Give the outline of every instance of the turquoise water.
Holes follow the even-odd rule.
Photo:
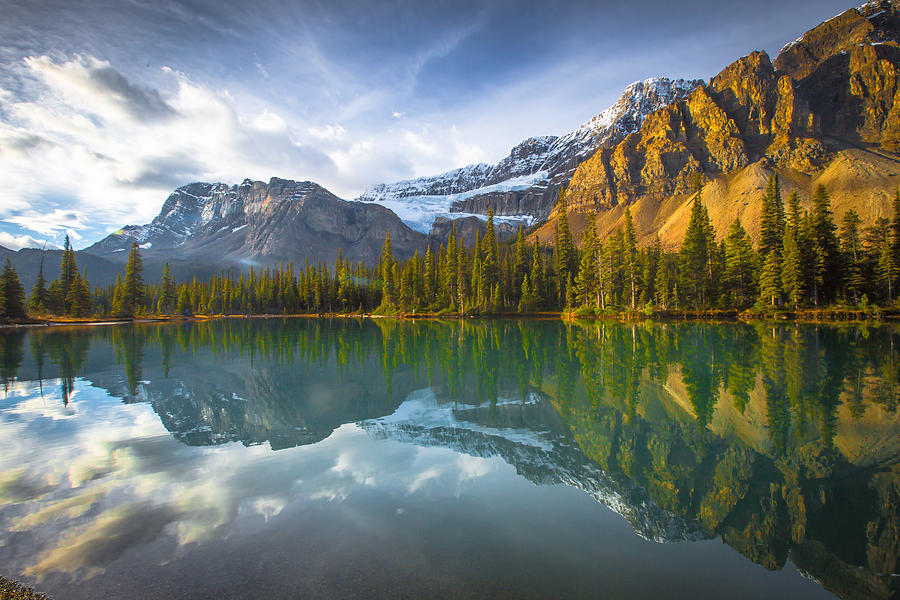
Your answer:
[[[0,572],[58,598],[435,597],[857,597],[897,597],[900,541],[900,419],[897,414],[900,332],[894,327],[713,324],[566,325],[557,321],[495,320],[461,322],[299,319],[238,319],[198,323],[6,331],[0,340]]]

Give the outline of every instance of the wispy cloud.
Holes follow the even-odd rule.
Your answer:
[[[6,217],[3,221],[13,224],[43,235],[50,236],[62,233],[67,233],[78,241],[82,236],[77,232],[86,228],[88,219],[81,211],[56,209],[49,213],[43,213],[35,211],[28,211],[27,213]]]

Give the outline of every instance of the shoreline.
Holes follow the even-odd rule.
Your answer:
[[[900,309],[894,308],[876,312],[872,312],[843,308],[789,310],[767,313],[732,310],[701,310],[655,311],[650,314],[640,311],[619,311],[600,314],[579,314],[567,311],[549,311],[529,313],[472,314],[421,312],[392,314],[388,315],[369,313],[303,313],[281,314],[273,313],[226,315],[194,315],[190,316],[152,315],[131,319],[127,318],[81,319],[29,319],[17,322],[0,324],[0,330],[54,327],[91,327],[130,324],[174,323],[198,322],[227,319],[279,319],[292,318],[438,320],[479,319],[499,319],[559,320],[569,322],[608,322],[631,323],[649,321],[664,323],[683,321],[735,322],[860,323],[882,323],[900,319]]]
[[[0,598],[11,600],[51,600],[50,597],[12,579],[4,576],[0,575]]]

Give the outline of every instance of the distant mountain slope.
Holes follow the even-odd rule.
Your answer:
[[[688,221],[692,179],[699,173],[707,184],[702,198],[721,237],[735,217],[740,217],[754,239],[758,236],[762,191],[770,174],[779,173],[786,194],[797,189],[805,202],[817,184],[827,185],[838,221],[847,209],[855,208],[866,223],[890,214],[890,203],[900,179],[900,55],[900,20],[897,16],[898,1],[877,0],[849,10],[816,27],[783,49],[773,65],[766,53],[757,51],[729,65],[706,85],[649,116],[638,130],[613,147],[602,148],[578,167],[568,188],[568,207],[577,213],[596,212],[601,235],[620,225],[625,206],[630,206],[640,239],[648,243],[658,232],[665,246],[678,246]],[[555,218],[536,234],[543,240],[551,240]],[[583,218],[574,216],[576,232]]]
[[[578,164],[589,156],[598,148],[617,143],[639,128],[647,115],[672,102],[686,97],[704,82],[654,78],[634,83],[627,87],[619,101],[574,131],[562,136],[530,137],[514,147],[508,156],[495,165],[475,164],[434,176],[374,186],[365,191],[357,200],[378,203],[390,208],[415,229],[428,232],[435,218],[453,213],[487,214],[489,207],[498,215],[530,220],[546,219],[555,201],[559,187],[568,182]]]
[[[146,263],[170,261],[215,271],[224,268],[245,269],[252,265],[272,265],[289,261],[299,263],[325,261],[332,265],[340,249],[351,261],[373,263],[379,254],[386,234],[391,232],[394,254],[404,259],[425,246],[427,237],[410,229],[391,211],[381,206],[342,200],[317,184],[272,178],[268,183],[248,180],[233,186],[221,183],[194,183],[176,189],[165,202],[158,216],[148,225],[129,226],[87,248],[85,252],[116,262],[124,262],[132,242],[139,243]]]

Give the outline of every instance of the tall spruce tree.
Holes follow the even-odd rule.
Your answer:
[[[555,232],[554,243],[554,269],[556,277],[558,300],[560,305],[564,304],[566,299],[566,287],[568,279],[575,267],[576,252],[569,227],[567,209],[565,188],[560,188],[558,203],[558,215]]]
[[[895,282],[897,275],[897,269],[900,268],[900,188],[897,188],[893,204],[893,216],[891,224],[892,233],[891,238],[891,262],[895,267]]]
[[[138,315],[144,301],[145,290],[143,278],[143,265],[139,245],[135,242],[132,244],[125,270],[122,301],[125,315],[133,318]]]
[[[596,292],[597,284],[595,267],[596,263],[595,253],[597,245],[594,214],[589,214],[586,220],[586,224],[582,239],[581,259],[577,276],[575,282],[578,306],[588,307],[595,304],[597,296]]]
[[[725,238],[725,287],[733,302],[737,306],[743,307],[749,304],[756,291],[755,279],[754,275],[757,269],[757,258],[749,235],[744,228],[739,219],[734,219]]]
[[[783,235],[783,206],[781,202],[780,190],[777,175],[772,175],[769,180],[764,194],[761,208],[759,253],[763,261],[767,258],[770,252],[779,250]]]
[[[547,287],[545,277],[545,271],[540,243],[535,237],[532,252],[532,262],[530,272],[531,291],[534,308],[541,308],[547,300]]]
[[[861,223],[861,219],[854,209],[849,209],[841,220],[840,244],[845,276],[844,281],[848,297],[856,304],[862,291],[865,286],[865,282],[862,263],[863,261],[859,227]]]
[[[189,290],[187,284],[181,284],[179,291],[176,312],[182,316],[189,316],[192,312],[192,308]]]
[[[382,306],[386,308],[392,308],[396,301],[395,294],[394,265],[395,265],[392,253],[392,246],[390,232],[389,230],[386,235],[380,258],[379,265],[380,276],[382,284]]]
[[[627,291],[630,297],[630,306],[632,310],[636,309],[639,290],[639,281],[640,273],[638,261],[638,254],[636,236],[631,214],[630,209],[626,206],[622,233],[623,233],[622,256],[625,283],[627,287]]]
[[[709,233],[712,229],[708,214],[702,201],[699,185],[695,196],[688,225],[679,254],[680,290],[687,300],[695,306],[705,306],[708,300],[707,295],[711,283],[709,276],[710,246]]]
[[[841,286],[842,282],[838,241],[836,233],[837,228],[834,222],[830,204],[830,199],[824,186],[820,184],[815,191],[812,198],[813,207],[810,216],[815,256],[813,267],[813,278],[816,283],[816,303],[823,299],[827,301],[834,298],[836,292]],[[821,286],[821,298],[820,293],[819,286]]]
[[[49,293],[44,274],[44,254],[42,251],[38,274],[29,301],[29,310],[33,313],[40,314],[50,309]]]
[[[781,261],[778,252],[771,250],[765,260],[760,277],[760,299],[761,301],[774,307],[778,305],[781,295]]]
[[[165,263],[159,291],[159,299],[157,307],[157,311],[162,314],[169,314],[175,308],[175,304],[177,300],[176,293],[175,284],[171,274],[169,264]]]
[[[93,307],[93,299],[90,292],[89,284],[85,277],[80,273],[76,272],[75,279],[72,283],[66,302],[70,309],[70,315],[78,317],[86,317],[91,314]]]
[[[490,291],[500,282],[499,250],[494,221],[494,213],[493,208],[489,208],[485,235],[482,242],[482,258],[483,278],[485,283],[485,287]]]
[[[16,319],[26,317],[26,300],[25,291],[18,277],[16,270],[12,265],[9,258],[7,258],[5,264],[0,280],[0,315],[8,319]]]
[[[523,225],[519,225],[515,243],[515,255],[512,272],[511,281],[511,287],[513,291],[520,290],[525,277],[529,272],[531,260],[529,254],[529,248],[526,242]]]
[[[786,230],[783,245],[783,254],[781,270],[781,279],[782,289],[788,300],[797,309],[802,301],[805,288],[801,247],[797,239],[798,233],[797,228],[789,226]]]
[[[433,305],[436,299],[436,282],[437,284],[435,258],[430,245],[426,249],[423,273],[423,295],[424,293],[423,304],[427,307]]]
[[[62,305],[61,312],[67,312],[66,299],[77,272],[77,266],[74,251],[71,245],[69,235],[65,236],[64,248],[61,260],[59,281],[60,285],[60,293]]]
[[[664,251],[660,256],[657,271],[655,285],[656,294],[655,303],[663,310],[668,310],[670,301],[670,289],[669,262]]]
[[[894,292],[894,282],[897,276],[898,264],[895,259],[892,242],[892,224],[885,218],[879,218],[872,229],[876,247],[875,252],[876,256],[875,269],[876,279],[882,284],[888,304],[892,304]]]

